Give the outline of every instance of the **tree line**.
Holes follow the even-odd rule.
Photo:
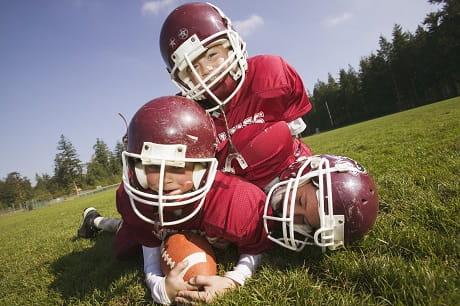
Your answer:
[[[439,11],[428,14],[421,25],[412,33],[403,31],[400,25],[394,24],[391,41],[380,35],[379,42],[379,48],[376,52],[361,58],[358,71],[349,65],[348,70],[340,69],[337,80],[329,73],[327,82],[319,81],[315,84],[311,98],[313,109],[303,117],[309,127],[306,135],[336,128],[386,115],[460,95],[460,2],[456,0],[430,0],[430,4],[439,4],[443,6]]]
[[[36,174],[36,185],[32,186],[31,182],[27,177],[23,177],[17,172],[9,173],[5,179],[0,181],[0,209],[4,209],[9,208],[13,209],[24,208],[32,203],[42,201],[47,201],[60,196],[72,194],[77,194],[82,190],[118,183],[121,179],[122,165],[121,154],[124,149],[123,144],[119,141],[112,152],[103,140],[98,138],[93,146],[94,152],[90,162],[84,164],[79,158],[77,152],[70,140],[61,134],[57,148],[58,152],[55,157],[54,162],[54,175],[52,176],[45,174],[40,175]]]
[[[421,25],[412,33],[403,31],[400,25],[394,24],[391,41],[382,36],[379,40],[379,50],[361,59],[358,72],[349,65],[348,70],[340,69],[337,80],[329,73],[327,82],[318,81],[310,95],[313,109],[303,117],[309,126],[306,135],[320,131],[332,129],[389,114],[460,95],[460,2],[456,0],[429,0],[429,3],[443,5],[439,11],[428,14]],[[111,152],[102,139],[97,139],[91,161],[85,164],[80,161],[77,153],[70,141],[61,135],[58,144],[53,177],[47,174],[36,175],[36,185],[32,187],[29,179],[16,172],[9,173],[5,179],[0,181],[0,208],[18,208],[29,202],[47,200],[67,194],[75,194],[81,189],[88,189],[120,182],[122,168],[121,159],[123,144],[119,141]]]

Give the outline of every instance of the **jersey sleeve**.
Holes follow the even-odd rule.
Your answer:
[[[286,98],[285,122],[290,122],[300,117],[305,114],[311,110],[312,106],[307,95],[306,89],[302,80],[299,74],[291,65],[284,61],[285,69],[286,76],[291,89]]]
[[[282,58],[278,56],[268,55],[256,56],[250,63],[254,64],[254,74],[251,85],[253,91],[262,104],[269,103],[263,107],[266,118],[265,119],[269,121],[281,121],[291,122],[309,112],[312,108],[307,92],[301,77],[297,71],[287,62]]]
[[[123,221],[123,227],[129,228],[130,236],[140,244],[147,247],[156,247],[161,245],[161,241],[152,234],[151,225],[148,224],[139,219],[132,209],[129,197],[124,188],[123,184],[122,182],[117,191],[116,198],[116,203],[118,211],[122,217]]]
[[[270,248],[272,245],[265,232],[263,224],[263,213],[266,196],[261,189],[256,186],[238,178],[230,174],[222,174],[226,179],[212,186],[217,192],[212,194],[211,205],[207,205],[205,218],[206,226],[206,234],[210,237],[220,237],[236,245],[239,254],[258,254]]]

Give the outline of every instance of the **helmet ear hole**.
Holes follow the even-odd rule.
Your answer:
[[[201,183],[206,172],[208,167],[207,163],[196,163],[194,166],[192,177],[193,181],[193,184],[196,189],[200,187]]]

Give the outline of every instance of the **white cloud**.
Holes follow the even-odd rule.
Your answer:
[[[257,15],[253,14],[248,19],[234,22],[235,29],[237,30],[240,35],[244,36],[248,36],[252,34],[255,30],[264,24],[263,18]]]
[[[325,20],[324,23],[327,27],[328,26],[332,27],[347,21],[351,19],[352,18],[352,14],[351,14],[347,12],[335,17],[331,17]]]
[[[157,14],[162,9],[171,5],[178,1],[176,0],[157,0],[155,1],[151,1],[145,2],[142,6],[141,10],[143,14]]]

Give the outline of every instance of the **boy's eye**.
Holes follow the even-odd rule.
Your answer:
[[[146,165],[145,167],[145,171],[150,173],[151,172],[159,172],[160,170],[160,166],[156,165]]]
[[[199,64],[195,61],[196,62],[192,63],[192,67],[195,69],[198,69],[199,68]],[[191,67],[189,66],[187,67],[188,71],[191,71]]]
[[[173,173],[183,173],[185,172],[185,168],[169,166],[167,166],[165,170],[168,172]]]

